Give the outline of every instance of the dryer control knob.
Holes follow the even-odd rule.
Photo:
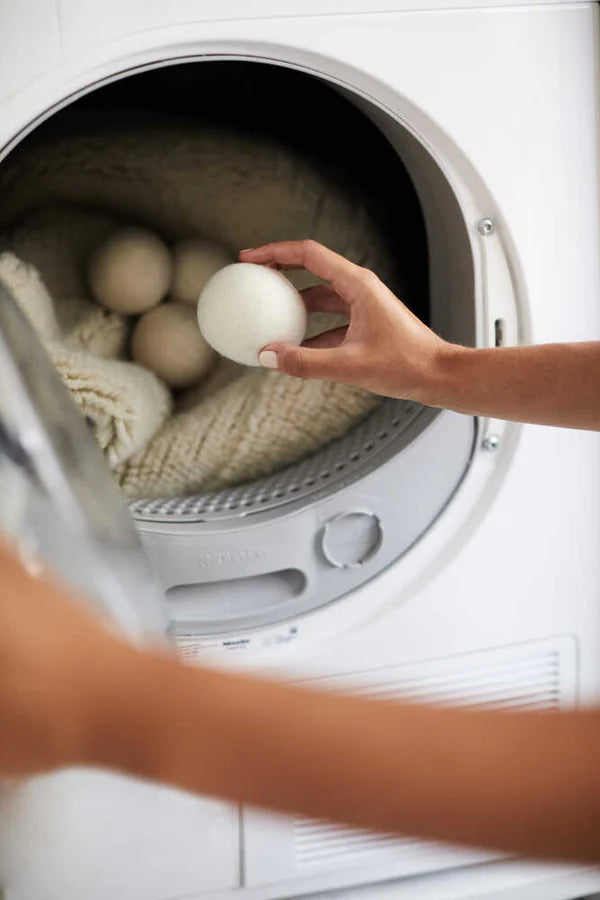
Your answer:
[[[362,565],[377,552],[382,542],[382,531],[380,521],[376,515],[366,512],[350,512],[339,514],[327,522],[322,533],[321,542],[322,550],[326,559],[331,565],[342,568],[356,567]]]

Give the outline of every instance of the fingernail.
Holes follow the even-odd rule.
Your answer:
[[[261,366],[266,368],[273,369],[277,369],[278,365],[277,352],[270,350],[264,350],[259,353],[258,359]]]
[[[243,249],[239,252],[242,253],[249,252],[255,248],[246,248],[244,249]]]

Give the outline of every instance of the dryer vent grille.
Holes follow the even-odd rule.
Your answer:
[[[570,672],[568,644],[561,642],[554,645],[539,645],[539,649],[515,656],[494,651],[487,660],[485,654],[425,665],[401,667],[367,675],[369,684],[353,685],[336,681],[335,687],[353,693],[386,700],[399,699],[430,703],[515,710],[550,709],[559,707],[572,699],[572,679]],[[352,866],[400,861],[405,858],[417,859],[426,848],[429,853],[434,845],[408,838],[403,839],[358,829],[342,828],[319,820],[296,818],[293,824],[294,863],[299,870],[313,867]],[[323,679],[323,686],[332,687],[331,679]]]
[[[311,679],[312,688],[359,694],[382,699],[406,699],[421,702],[512,710],[555,709],[573,705],[576,699],[577,670],[576,643],[570,636],[560,637],[438,659]],[[281,882],[302,884],[304,878],[320,877],[338,885],[403,877],[484,862],[499,855],[476,850],[342,826],[311,818],[277,816],[253,809],[244,809],[244,822],[246,884],[253,885]]]
[[[305,819],[297,819],[294,823],[294,843],[295,861],[298,868],[334,864],[344,866],[352,866],[379,861],[387,861],[391,855],[396,861],[401,853],[409,854],[421,843],[408,838],[402,839],[357,829],[350,829],[333,826],[319,820]]]
[[[557,707],[560,703],[562,691],[560,665],[560,652],[556,649],[548,649],[526,658],[489,664],[483,660],[449,672],[415,672],[404,677],[373,683],[368,687],[357,688],[351,691],[379,699],[399,699],[440,704],[452,704],[464,707],[483,706],[487,708],[536,709]]]

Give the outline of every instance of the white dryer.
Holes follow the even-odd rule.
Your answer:
[[[135,501],[130,508],[162,587],[177,641],[187,659],[345,690],[502,707],[553,707],[600,700],[600,449],[597,435],[483,420],[388,401],[347,437],[281,473],[234,489],[164,501]],[[598,213],[598,8],[592,1],[446,0],[288,0],[146,3],[141,0],[21,0],[0,0],[0,155],[7,159],[45,121],[57,123],[69,109],[104,90],[142,98],[159,77],[177,91],[203,66],[222,73],[242,64],[273,80],[285,69],[300,87],[332,89],[376,128],[414,188],[426,256],[426,304],[432,325],[449,339],[481,346],[600,338],[600,227]],[[124,898],[146,900],[320,897],[370,898],[573,897],[600,889],[600,873],[588,867],[552,867],[501,859],[496,855],[355,831],[312,820],[276,816],[96,772],[70,771],[30,781],[4,808],[3,827],[10,832],[1,863],[7,900]]]

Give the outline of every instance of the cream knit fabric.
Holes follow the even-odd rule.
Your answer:
[[[168,417],[171,410],[171,398],[168,390],[153,374],[133,364],[105,358],[78,347],[79,328],[69,334],[63,336],[55,314],[53,302],[35,267],[20,260],[13,253],[5,252],[0,255],[0,280],[9,288],[41,338],[54,365],[62,377],[81,413],[91,421],[96,438],[110,465],[114,466],[144,446]],[[115,345],[113,329],[104,330],[100,327],[96,331],[95,344],[104,350]],[[84,331],[92,327],[93,316],[84,316]]]
[[[119,220],[152,226],[168,240],[197,235],[219,241],[233,252],[268,241],[312,237],[390,280],[394,269],[365,209],[352,193],[336,185],[307,160],[274,143],[219,131],[193,131],[172,126],[96,133],[46,140],[11,156],[0,169],[0,246],[36,267],[47,288],[46,306],[54,301],[56,330],[43,335],[55,364],[82,411],[94,421],[95,433],[126,496],[159,497],[219,488],[268,474],[313,452],[345,432],[380,401],[353,387],[292,379],[282,374],[234,366],[223,360],[201,385],[177,398],[176,411],[167,421],[170,405],[166,388],[144,369],[121,360],[127,340],[127,322],[96,307],[90,299],[83,274],[89,252]],[[292,278],[300,288],[315,281],[306,273],[293,273]],[[29,306],[24,285],[12,285],[24,306]],[[38,274],[29,266],[31,280]]]

